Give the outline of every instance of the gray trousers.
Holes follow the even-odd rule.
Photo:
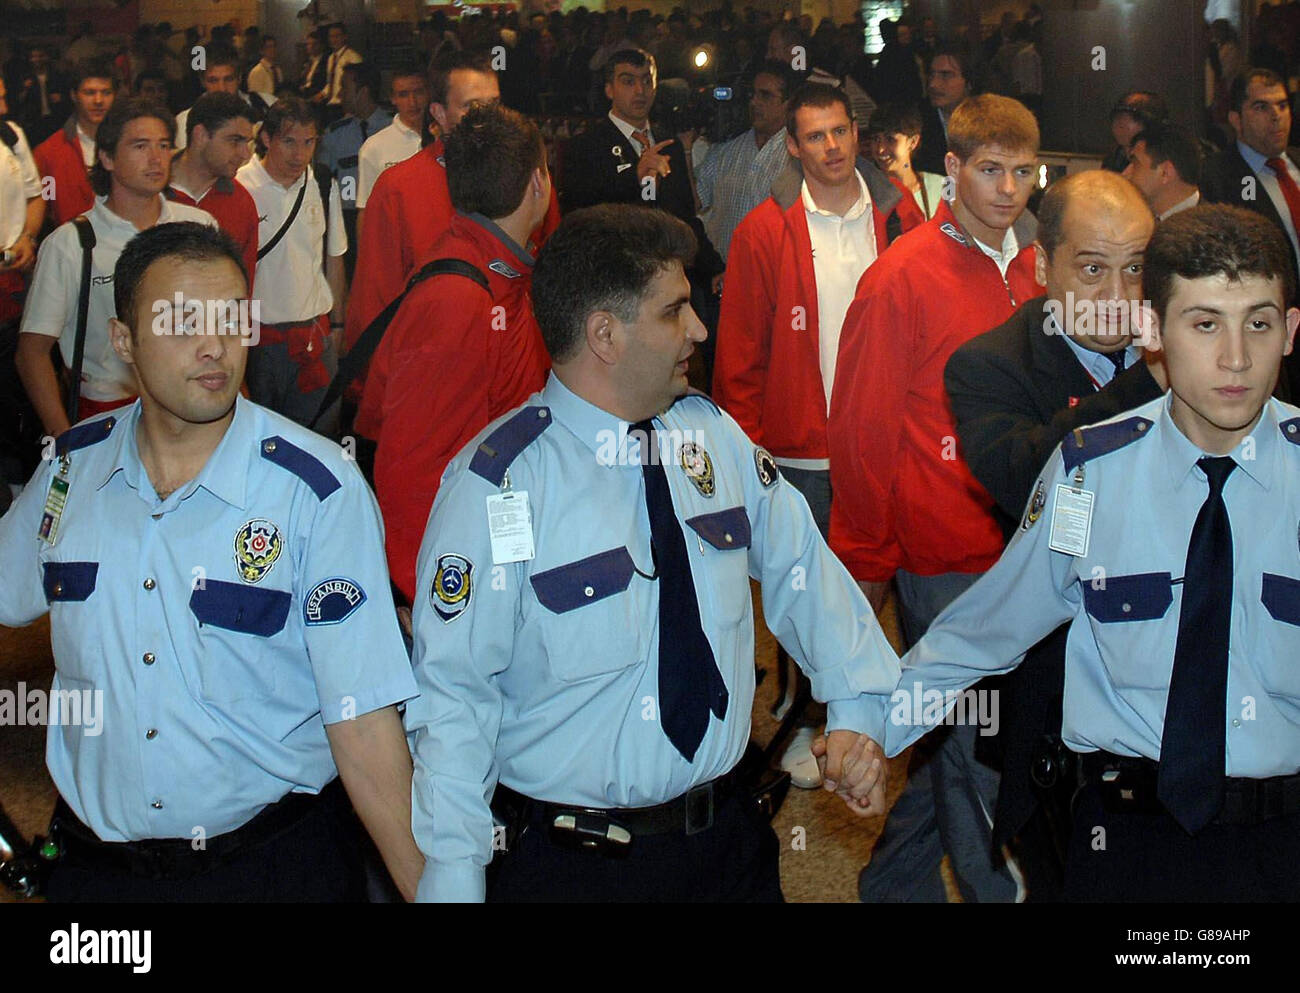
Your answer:
[[[946,852],[961,895],[966,902],[1014,902],[1018,883],[1001,856],[992,852],[992,819],[1001,775],[975,759],[974,750],[979,728],[970,723],[935,728],[914,748],[907,785],[892,809],[870,862],[859,875],[859,898],[868,903],[947,902],[946,890],[939,870]],[[954,573],[923,577],[900,570],[896,575],[903,632],[907,646],[916,643],[943,609],[982,575]]]
[[[289,356],[288,344],[263,342],[249,349],[246,380],[251,400],[305,426],[309,425],[326,393],[326,388],[322,387],[309,393],[300,392],[297,386],[299,367]],[[340,412],[340,402],[335,402],[325,413],[313,429],[322,435],[333,438],[337,436]],[[323,361],[332,374],[337,370],[337,358],[332,347],[327,347]]]

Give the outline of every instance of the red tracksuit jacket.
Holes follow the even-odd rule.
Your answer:
[[[381,342],[363,399],[363,408],[376,405],[382,411],[375,465],[375,489],[385,523],[387,556],[392,579],[410,601],[414,600],[416,560],[431,507],[447,462],[489,422],[518,405],[544,385],[550,363],[530,304],[531,265],[484,225],[458,213],[434,247],[432,257],[451,257],[473,262],[489,279],[491,294],[461,275],[436,275],[419,284],[403,303]],[[514,277],[503,274],[501,267],[518,273]],[[488,267],[495,259],[505,266]]]
[[[170,184],[163,192],[168,199],[207,211],[215,218],[221,230],[229,234],[240,248],[248,277],[250,299],[255,294],[253,285],[259,244],[259,224],[257,208],[250,193],[236,180],[218,179],[199,201],[195,202],[189,194]]]
[[[996,264],[962,231],[946,201],[931,220],[899,240],[862,278],[843,325],[828,427],[832,480],[831,545],[855,579],[886,581],[900,568],[922,575],[984,571],[998,559],[1003,547],[1002,533],[991,511],[993,502],[957,454],[956,428],[942,380],[947,360],[960,344],[1009,320],[1017,306],[1041,292],[1034,277],[1031,218],[1024,214],[1016,228],[1020,249],[1003,278]]]
[[[53,218],[53,226],[57,227],[87,211],[93,205],[94,195],[83,159],[81,147],[76,131],[75,116],[59,130],[35,148],[33,152],[38,171],[42,177],[54,177],[54,196],[49,203],[49,216]]]
[[[732,235],[718,327],[713,389],[713,399],[733,416],[749,436],[779,458],[828,459],[826,405],[820,363],[817,291],[806,212],[797,186],[779,197],[774,184],[774,194],[747,215]],[[878,260],[889,245],[889,216],[897,211],[903,232],[925,221],[909,195],[904,201],[891,185],[877,183],[871,191]]]

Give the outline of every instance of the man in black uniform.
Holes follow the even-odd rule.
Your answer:
[[[962,457],[996,502],[996,511],[1008,539],[1014,533],[1037,476],[1056,445],[1075,428],[1092,424],[1158,397],[1164,388],[1163,366],[1146,364],[1134,339],[1144,249],[1154,229],[1154,219],[1137,188],[1114,172],[1091,170],[1058,180],[1045,194],[1039,212],[1035,276],[1047,293],[1025,303],[1008,322],[962,345],[946,364],[945,385],[955,416]],[[1039,643],[1002,685],[1002,778],[994,821],[994,844],[1001,847],[1019,834],[1018,859],[1026,874],[1031,901],[1058,897],[1062,867],[1060,851],[1069,830],[1068,800],[1074,780],[1072,768],[1062,768],[1061,711],[1066,625]]]

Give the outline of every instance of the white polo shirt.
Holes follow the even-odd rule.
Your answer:
[[[254,157],[237,172],[236,177],[254,199],[259,219],[259,245],[266,246],[281,228],[291,211],[301,186],[306,185],[304,199],[298,215],[277,245],[257,263],[255,285],[260,303],[260,321],[269,324],[304,323],[330,311],[334,301],[323,268],[323,244],[330,256],[341,256],[347,251],[348,243],[343,223],[340,192],[336,180],[331,180],[328,227],[317,183],[310,167],[288,187],[283,186],[268,173],[259,157]]]
[[[17,124],[8,122],[18,139],[12,149],[6,144],[0,141],[0,249],[8,248],[16,242],[24,229],[26,218],[27,200],[41,195],[41,179],[25,135]]]
[[[409,158],[420,151],[422,142],[420,134],[404,125],[399,117],[394,117],[392,123],[367,138],[360,148],[359,155],[356,209],[363,209],[380,174],[388,168]]]
[[[112,401],[135,393],[133,375],[112,350],[109,333],[109,320],[114,317],[113,276],[115,265],[126,244],[139,232],[135,225],[106,208],[106,197],[97,197],[88,214],[97,241],[92,253],[91,286],[82,373],[81,396],[94,401]],[[74,357],[78,295],[80,288],[82,251],[73,220],[60,226],[42,242],[22,319],[21,332],[57,337],[64,362],[70,367]],[[181,221],[192,221],[216,227],[218,222],[206,211],[167,200],[159,195],[162,203],[158,224]]]
[[[818,312],[817,329],[819,348],[819,361],[828,413],[843,319],[854,298],[858,280],[878,255],[871,198],[861,174],[854,172],[860,187],[860,197],[842,217],[817,207],[805,181],[802,187],[802,197],[812,249]]]

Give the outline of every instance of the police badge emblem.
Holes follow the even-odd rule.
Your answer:
[[[237,533],[234,540],[234,557],[240,577],[246,583],[258,583],[268,574],[280,556],[283,546],[282,535],[277,525],[266,519],[253,519],[244,524]]]
[[[761,484],[766,488],[773,487],[780,477],[778,468],[774,458],[765,448],[755,448],[754,456],[757,475]]]
[[[1042,514],[1046,499],[1044,482],[1040,479],[1030,503],[1021,526],[1022,530],[1028,530],[1038,521]]]
[[[702,446],[694,442],[687,442],[682,445],[680,451],[680,460],[683,469],[691,481],[704,497],[713,497],[715,490],[715,484],[713,464],[710,456]]]
[[[472,585],[471,576],[473,565],[466,557],[450,553],[439,556],[431,593],[431,605],[444,622],[450,622],[463,613],[468,606],[472,595]]]

